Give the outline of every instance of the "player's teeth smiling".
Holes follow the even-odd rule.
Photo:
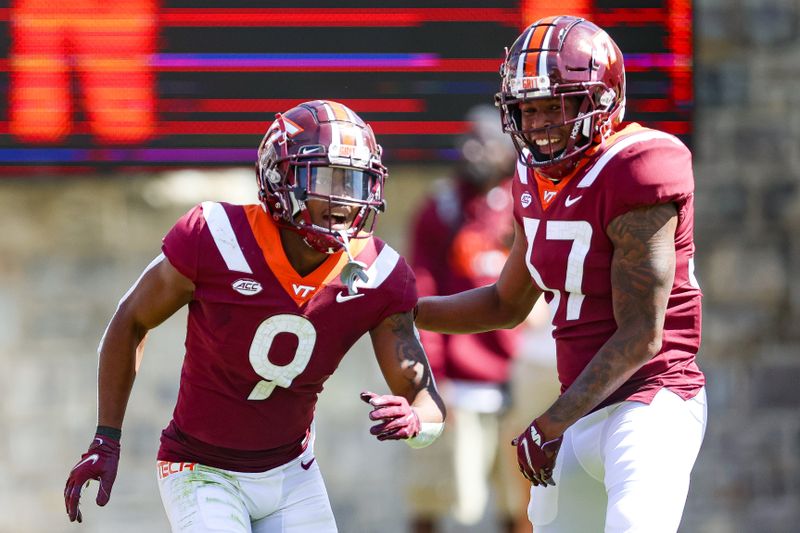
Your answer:
[[[536,141],[535,142],[537,146],[548,146],[551,144],[557,144],[561,141],[561,137],[552,137],[549,139],[536,139]]]

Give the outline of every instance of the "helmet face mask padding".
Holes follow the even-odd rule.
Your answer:
[[[359,208],[346,232],[346,237],[351,239],[371,236],[379,212],[384,209],[383,191],[387,172],[381,161],[382,150],[376,141],[371,128],[349,108],[336,102],[318,100],[301,104],[282,114],[278,114],[263,139],[259,148],[256,169],[260,198],[267,212],[282,226],[301,234],[311,247],[320,252],[333,253],[341,249],[345,243],[341,230],[333,228],[332,218],[328,219],[327,227],[312,222],[307,203],[313,201],[327,202],[328,214],[338,205]]]
[[[527,28],[509,48],[501,68],[501,90],[495,97],[496,105],[500,108],[504,131],[512,137],[521,162],[528,166],[545,169],[564,164],[574,164],[579,155],[608,136],[622,122],[625,105],[625,77],[622,53],[605,31],[585,19],[568,16],[556,16],[539,20]],[[576,117],[563,116],[561,123],[534,130],[522,130],[520,103],[542,98],[561,98],[563,110],[564,98],[576,98],[580,101]],[[557,154],[541,154],[531,140],[533,134],[547,133],[566,124],[573,124],[566,147]]]

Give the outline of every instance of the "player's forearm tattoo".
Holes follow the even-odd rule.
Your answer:
[[[617,389],[653,355],[652,350],[660,344],[668,299],[674,278],[675,262],[675,245],[674,236],[677,223],[677,210],[671,203],[631,211],[616,218],[608,226],[607,233],[614,245],[611,273],[613,307],[618,330],[601,348],[575,381],[548,413],[556,422],[571,423],[587,413]]]
[[[399,313],[388,318],[390,326],[396,337],[395,354],[403,371],[403,375],[407,379],[413,390],[417,391],[427,388],[431,383],[432,378],[425,354],[414,332],[413,320],[410,313]]]

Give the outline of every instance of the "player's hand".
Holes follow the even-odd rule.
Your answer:
[[[370,434],[377,436],[377,440],[400,440],[412,438],[419,434],[421,426],[419,418],[416,412],[404,397],[391,395],[381,395],[371,392],[362,392],[359,397],[365,402],[371,405],[374,409],[368,414],[371,420],[381,422],[370,428]]]
[[[554,487],[555,483],[552,478],[552,474],[558,452],[563,440],[563,436],[545,442],[543,435],[535,420],[524,432],[512,441],[512,445],[517,447],[517,457],[520,470],[527,479],[535,486],[541,485],[545,486],[550,485]]]
[[[117,474],[120,451],[120,442],[105,435],[96,434],[92,443],[87,451],[69,473],[64,492],[66,510],[70,521],[83,522],[79,504],[82,489],[91,479],[98,480],[100,484],[96,499],[97,505],[104,506],[108,503],[113,485]]]

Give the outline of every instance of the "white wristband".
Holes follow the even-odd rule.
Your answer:
[[[444,423],[421,423],[421,428],[419,433],[415,436],[404,440],[409,447],[416,449],[427,447],[435,441],[441,434],[444,428]]]

